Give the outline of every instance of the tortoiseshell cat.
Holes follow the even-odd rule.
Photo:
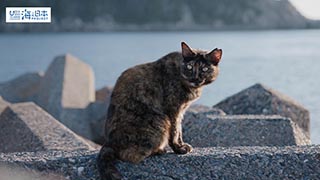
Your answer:
[[[182,42],[182,53],[178,52],[171,53],[154,62],[144,64],[133,67],[123,72],[118,79],[113,91],[107,117],[106,125],[105,129],[106,141],[99,153],[97,162],[101,178],[104,180],[111,179],[121,179],[121,175],[117,170],[114,164],[117,159],[134,163],[138,163],[147,157],[154,154],[161,154],[165,153],[165,148],[168,143],[175,153],[180,154],[185,154],[192,151],[192,147],[188,144],[183,142],[182,135],[181,122],[185,111],[192,102],[200,96],[202,87],[214,81],[217,77],[219,71],[218,64],[222,55],[222,50],[217,48],[209,52],[191,49],[186,43]]]

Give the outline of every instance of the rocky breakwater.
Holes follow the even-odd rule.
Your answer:
[[[277,91],[258,83],[234,95],[229,97],[215,105],[214,107],[222,109],[225,112],[230,115],[249,114],[253,114],[257,115],[261,114],[268,115],[279,115],[290,118],[294,122],[307,134],[305,135],[310,135],[310,118],[309,111],[302,106],[302,105],[291,98]]]
[[[94,73],[91,67],[77,58],[69,54],[66,54],[55,58],[49,66],[45,73],[27,73],[16,78],[10,81],[6,82],[0,84],[0,95],[5,100],[11,103],[26,102],[32,101],[46,111],[63,124],[76,133],[86,138],[96,142],[102,142],[103,136],[103,123],[107,108],[111,92],[111,88],[107,87],[101,89],[96,92],[94,82]]]
[[[166,155],[149,157],[140,164],[132,164],[118,161],[117,165],[125,179],[294,179],[320,179],[320,145],[311,145],[309,134],[309,112],[299,104],[287,97],[261,84],[257,84],[226,99],[212,107],[200,105],[192,105],[185,115],[183,123],[184,140],[194,146],[194,151],[186,155],[173,154],[171,150]],[[99,179],[95,163],[95,159],[100,146],[92,142],[103,142],[103,125],[112,88],[106,87],[94,92],[94,79],[91,67],[69,54],[55,58],[44,74],[34,73],[23,75],[11,81],[0,84],[0,177],[7,179],[17,178],[24,179],[69,179],[76,180]]]

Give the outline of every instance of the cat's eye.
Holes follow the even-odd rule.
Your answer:
[[[208,67],[203,67],[202,70],[204,72],[208,71]]]
[[[191,70],[193,68],[192,65],[188,64],[187,67],[188,70]]]

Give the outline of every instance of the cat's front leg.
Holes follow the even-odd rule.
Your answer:
[[[169,143],[169,144],[171,148],[172,148],[175,153],[180,154],[184,154],[188,153],[192,151],[192,146],[188,144],[183,142],[182,135],[181,121],[176,121],[171,124],[170,134]]]

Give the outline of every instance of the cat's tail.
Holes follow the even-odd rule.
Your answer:
[[[101,180],[121,180],[122,178],[121,174],[120,173],[117,169],[115,165],[116,160],[117,160],[115,152],[112,148],[107,146],[108,145],[103,145],[103,146],[101,149],[97,158],[97,162],[98,170],[100,174]]]

